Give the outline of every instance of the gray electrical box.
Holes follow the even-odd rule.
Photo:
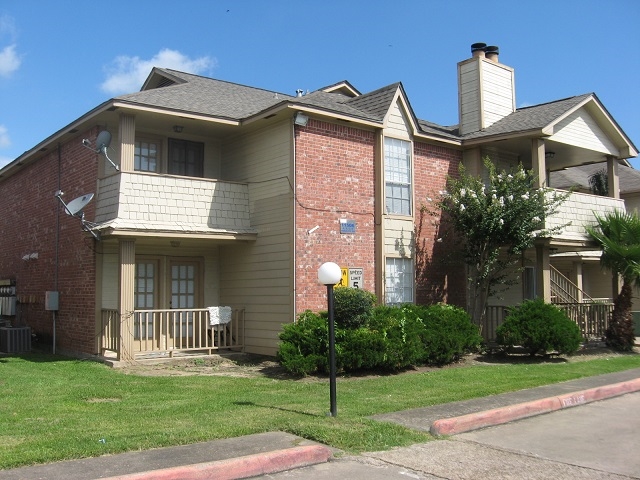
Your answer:
[[[59,310],[59,291],[45,291],[45,310],[50,311],[55,311]]]

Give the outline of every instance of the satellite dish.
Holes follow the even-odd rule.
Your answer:
[[[96,151],[102,153],[106,153],[106,150],[109,146],[111,142],[111,134],[106,129],[98,134],[96,141]]]
[[[75,216],[82,211],[85,206],[91,201],[95,194],[91,193],[90,194],[86,194],[73,200],[67,204],[65,206],[66,213],[70,215]]]
[[[96,144],[95,148],[91,146],[91,142],[87,139],[82,139],[82,144],[89,149],[93,150],[97,153],[103,154],[115,169],[116,171],[120,171],[119,166],[114,163],[109,157],[107,151],[110,145],[111,141],[111,135],[109,131],[105,130],[99,133],[96,139]]]
[[[86,194],[73,200],[67,204],[62,199],[63,192],[61,190],[57,190],[54,195],[64,206],[67,214],[79,218],[81,222],[83,230],[88,231],[98,242],[100,239],[99,233],[96,233],[93,229],[99,225],[85,220],[83,210],[86,205],[93,199],[94,195],[93,193]]]

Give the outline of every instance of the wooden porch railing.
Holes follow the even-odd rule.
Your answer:
[[[555,305],[564,311],[570,319],[574,321],[580,328],[582,335],[586,340],[604,338],[610,317],[613,310],[613,304],[609,302],[602,302],[586,303],[559,303]],[[481,329],[482,336],[486,342],[495,342],[496,338],[496,330],[503,322],[508,313],[508,307],[504,306],[488,306],[486,310],[485,319]]]
[[[233,309],[231,322],[225,325],[210,325],[208,309],[195,309],[137,310],[133,312],[129,334],[133,336],[133,355],[141,356],[153,353],[165,353],[172,357],[175,353],[202,351],[208,354],[223,349],[240,349],[244,347],[244,309]],[[101,320],[101,354],[111,350],[120,356],[120,334],[121,324],[119,312],[115,310],[103,310]]]
[[[100,330],[101,334],[100,339],[100,355],[104,355],[108,351],[118,353],[120,350],[120,323],[119,319],[120,317],[118,311],[114,309],[103,309],[101,312],[101,321]]]

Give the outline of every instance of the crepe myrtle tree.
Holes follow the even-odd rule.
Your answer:
[[[532,171],[525,171],[521,165],[509,171],[498,171],[489,158],[483,159],[487,174],[484,178],[467,174],[461,165],[458,178],[449,177],[446,191],[441,192],[435,203],[438,209],[442,211],[441,226],[448,224],[449,228],[438,241],[458,241],[467,266],[467,277],[469,292],[469,313],[478,325],[482,324],[488,298],[502,291],[515,282],[512,274],[520,270],[524,251],[534,246],[536,239],[549,237],[561,230],[565,225],[546,230],[544,219],[557,211],[558,207],[570,195],[547,188],[534,188],[535,178]]]

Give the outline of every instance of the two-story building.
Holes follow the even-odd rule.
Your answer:
[[[523,260],[526,274],[521,287],[513,288],[507,300],[512,305],[531,295],[551,299],[551,250],[577,250],[589,247],[583,226],[598,211],[625,207],[618,194],[617,167],[638,151],[593,93],[524,108],[516,109],[514,70],[498,61],[497,48],[474,43],[471,58],[458,64],[460,124],[448,128],[418,118],[400,82],[363,94],[346,80],[305,94],[290,95],[155,67],[139,92],[110,99],[59,130],[0,170],[0,190],[6,206],[0,220],[0,279],[15,288],[15,315],[2,316],[16,325],[26,325],[62,351],[113,356],[127,361],[142,355],[237,348],[256,353],[274,355],[282,324],[294,321],[299,311],[326,309],[326,290],[317,283],[317,268],[328,260],[345,268],[344,282],[374,292],[382,304],[444,302],[466,306],[465,267],[440,261],[448,246],[438,242],[437,224],[420,207],[446,187],[447,176],[456,176],[462,161],[468,170],[482,176],[482,158],[489,155],[500,168],[519,162],[536,172],[539,185],[546,185],[548,171],[605,160],[610,170],[611,199],[574,192],[555,222],[574,221],[560,236],[543,241]]]

